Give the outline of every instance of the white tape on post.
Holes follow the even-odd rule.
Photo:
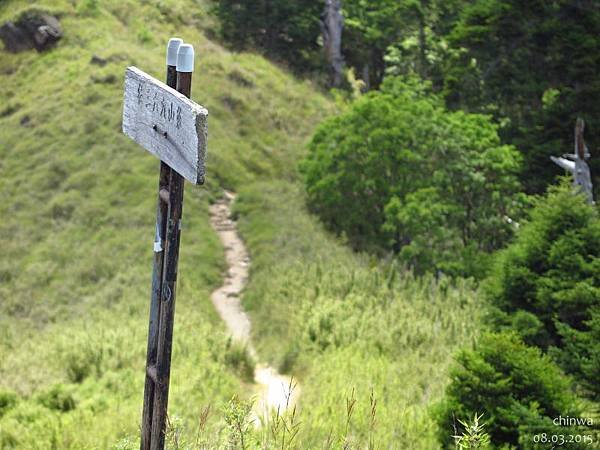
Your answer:
[[[167,50],[167,65],[172,66],[177,66],[177,58],[179,47],[183,44],[183,40],[179,38],[171,38],[168,43]]]
[[[194,71],[194,50],[192,45],[188,44],[182,44],[179,48],[177,56],[177,63],[176,67],[178,72],[185,72],[189,73]]]

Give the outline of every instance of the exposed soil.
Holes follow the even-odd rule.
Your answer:
[[[242,292],[247,282],[250,260],[247,250],[237,231],[236,223],[231,219],[230,205],[235,199],[235,193],[225,191],[224,198],[209,207],[211,224],[218,234],[225,249],[226,259],[228,267],[222,286],[212,292],[211,299],[217,311],[234,339],[245,344],[254,359],[259,361],[257,353],[251,341],[251,322],[242,305]],[[299,393],[298,385],[292,388],[290,377],[278,373],[277,369],[265,364],[257,362],[254,376],[256,392],[255,396],[254,415],[259,421],[267,418],[269,413],[278,409],[282,412],[288,407],[293,405]]]

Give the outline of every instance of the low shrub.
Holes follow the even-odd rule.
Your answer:
[[[232,369],[243,379],[248,382],[254,382],[255,361],[250,352],[247,344],[236,341],[230,339],[227,344],[225,351],[224,361],[226,365]]]
[[[474,349],[463,349],[457,356],[457,365],[450,370],[451,383],[447,386],[445,398],[437,409],[437,421],[439,428],[439,439],[445,448],[454,448],[454,435],[458,434],[458,420],[465,420],[484,413],[487,431],[494,446],[507,444],[525,448],[535,448],[534,437],[538,433],[557,434],[568,434],[566,430],[553,424],[553,418],[578,415],[576,397],[571,391],[569,380],[555,363],[538,349],[526,346],[516,333],[485,333]]]
[[[17,394],[11,391],[4,390],[0,390],[0,418],[9,410],[13,408],[17,404],[18,400]]]
[[[61,384],[56,384],[38,395],[37,399],[41,404],[50,409],[65,412],[73,410],[76,406],[76,402],[71,389],[67,385]]]
[[[101,345],[94,345],[90,342],[84,340],[79,342],[74,342],[72,346],[63,354],[63,358],[68,379],[74,383],[80,383],[86,378],[94,374],[99,375],[101,371],[101,367],[103,358],[103,349]]]

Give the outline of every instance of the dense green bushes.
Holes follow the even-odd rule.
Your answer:
[[[600,306],[600,218],[595,207],[587,204],[582,196],[574,194],[571,187],[565,186],[551,189],[548,196],[539,199],[529,221],[522,226],[514,243],[500,254],[487,289],[488,297],[495,309],[494,321],[497,326],[508,326],[518,331],[527,343],[551,351],[566,371],[581,377],[593,391],[596,398],[600,398],[599,365],[600,343],[595,337],[599,333],[598,314]]]
[[[485,429],[490,435],[493,444],[516,444],[521,448],[534,448],[533,435],[540,432],[564,434],[565,430],[554,425],[551,420],[560,416],[577,416],[576,398],[570,391],[569,382],[554,363],[537,349],[526,346],[515,334],[498,333],[484,335],[473,350],[462,350],[457,357],[458,364],[449,372],[452,381],[446,392],[446,397],[438,413],[438,421],[440,428],[440,440],[446,448],[453,448],[454,429],[459,427],[457,419],[465,419],[484,412]]]
[[[599,436],[592,436],[589,429],[570,430],[553,422],[558,416],[589,417],[594,407],[588,406],[585,413],[579,408],[588,401],[575,396],[574,391],[596,402],[599,398],[600,360],[600,297],[598,269],[600,262],[600,221],[596,207],[588,204],[582,195],[574,193],[570,185],[564,184],[550,190],[547,196],[537,199],[528,221],[522,225],[514,242],[498,254],[492,273],[486,283],[485,294],[490,303],[490,325],[500,333],[486,335],[473,350],[464,350],[457,356],[458,364],[451,372],[452,381],[438,415],[441,441],[450,446],[451,438],[447,431],[454,417],[462,419],[484,412],[487,418],[487,428],[495,445],[509,444],[524,448],[535,448],[533,437],[541,432],[549,435],[588,434],[595,442]],[[575,376],[576,386],[565,377],[564,371]],[[578,448],[576,443],[569,443],[569,448]]]
[[[310,1],[288,0],[281,1],[265,0],[252,1],[240,0],[223,0],[215,3],[214,10],[220,21],[222,37],[237,49],[248,48],[259,48],[274,57],[285,60],[297,68],[305,70],[319,66],[319,57],[315,62],[315,58],[319,53],[319,46],[317,41],[320,34],[320,16],[322,9],[321,1],[314,0]]]
[[[76,408],[76,401],[72,393],[73,389],[69,388],[69,386],[62,384],[56,384],[38,395],[38,402],[49,409],[63,412],[67,412]]]
[[[513,147],[500,145],[496,127],[484,116],[445,111],[439,100],[417,82],[388,78],[379,92],[369,94],[351,105],[346,112],[321,124],[311,142],[308,155],[301,166],[305,179],[310,206],[330,228],[347,236],[356,249],[374,248],[393,249],[418,272],[437,268],[453,274],[481,274],[483,255],[501,246],[511,234],[511,226],[505,218],[515,212],[517,204],[515,194],[519,187],[515,176],[520,158]]]

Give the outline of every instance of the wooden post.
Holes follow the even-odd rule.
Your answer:
[[[183,44],[177,39],[171,39],[167,52],[167,85],[135,67],[128,67],[125,76],[122,128],[124,134],[161,160],[154,246],[154,261],[147,350],[146,372],[140,450],[164,450],[165,440],[176,287],[183,198],[184,178],[195,184],[204,184],[208,125],[208,110],[190,100],[194,55],[193,46]]]
[[[184,187],[184,179],[176,170],[170,169],[168,191],[168,208],[166,224],[166,233],[162,279],[160,294],[159,323],[156,362],[154,397],[152,420],[150,450],[164,450],[168,400],[173,330],[176,294],[176,287]],[[189,98],[191,94],[191,80],[194,62],[194,54],[193,47],[188,44],[179,45],[177,60],[177,90],[184,95]]]
[[[149,450],[151,446],[151,434],[156,374],[156,364],[160,310],[160,298],[162,287],[164,259],[165,235],[168,209],[168,205],[161,197],[161,192],[168,188],[171,169],[167,164],[161,161],[160,166],[154,250],[149,326],[147,350],[146,372],[144,394],[141,441],[140,446],[141,450]],[[169,87],[176,88],[176,63],[178,48],[183,43],[181,39],[174,38],[169,41],[167,49],[167,68],[166,83]]]
[[[590,171],[587,161],[591,156],[585,143],[583,134],[585,125],[583,119],[577,118],[575,129],[575,136],[574,153],[570,154],[565,154],[561,157],[550,156],[551,160],[557,165],[571,173],[573,177],[573,185],[586,196],[588,203],[595,204],[593,197],[593,188]]]

